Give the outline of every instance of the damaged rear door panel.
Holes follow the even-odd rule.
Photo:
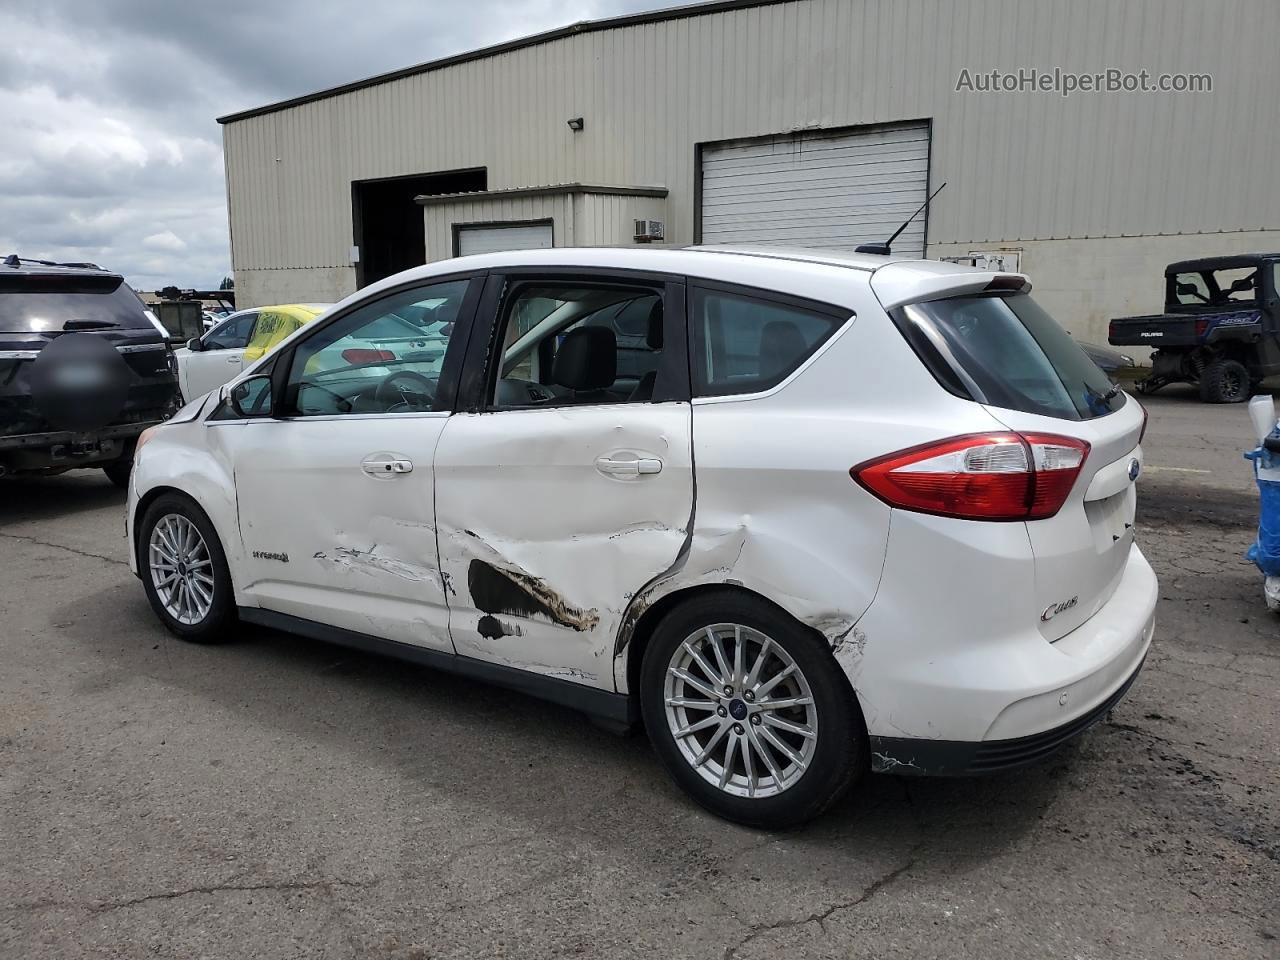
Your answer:
[[[613,645],[625,607],[632,594],[672,565],[684,542],[693,499],[690,405],[673,402],[455,415],[446,425],[436,455],[437,510],[441,567],[447,583],[451,632],[457,653],[613,690]],[[597,469],[595,461],[605,455],[662,461],[661,473],[628,477],[608,476]]]
[[[622,619],[632,595],[671,567],[685,545],[694,504],[691,419],[684,334],[683,284],[666,278],[589,275],[585,284],[637,284],[616,301],[617,309],[651,317],[647,338],[624,328],[617,338],[618,357],[612,390],[563,391],[546,370],[538,372],[538,352],[545,365],[576,327],[598,323],[601,311],[580,314],[562,328],[548,327],[545,348],[536,348],[528,363],[516,356],[530,332],[517,326],[516,311],[539,297],[513,302],[521,277],[491,277],[485,298],[504,333],[476,346],[483,329],[483,305],[462,381],[474,381],[473,410],[455,414],[445,426],[436,453],[436,509],[440,562],[450,608],[450,631],[458,654],[613,691],[613,649]],[[537,405],[514,408],[499,406],[498,368],[522,389],[548,393]],[[647,340],[657,379],[644,379],[632,340]],[[583,294],[562,278],[565,302]],[[554,296],[556,277],[537,278]],[[634,399],[653,387],[649,400]]]

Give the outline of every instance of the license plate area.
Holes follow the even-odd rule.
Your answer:
[[[1123,490],[1103,499],[1086,502],[1084,506],[1093,536],[1096,551],[1101,556],[1119,550],[1127,550],[1133,538],[1136,507],[1136,494],[1134,485],[1130,485]]]

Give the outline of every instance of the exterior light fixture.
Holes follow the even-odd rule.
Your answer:
[[[576,132],[580,131],[584,129],[584,118],[580,117],[568,119],[567,123],[570,129]]]

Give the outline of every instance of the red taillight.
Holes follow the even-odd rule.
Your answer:
[[[360,348],[350,348],[343,351],[341,355],[346,362],[355,365],[391,361],[396,359],[396,354],[390,351],[384,350]]]
[[[1011,432],[967,435],[918,446],[856,466],[850,472],[854,480],[889,505],[901,509],[963,519],[984,520],[1031,520],[1051,517],[1061,509],[1088,455],[1089,444],[1077,439],[1047,434],[1020,434]]]
[[[1195,334],[1198,339],[1202,339],[1207,333],[1209,326],[1209,319],[1200,319],[1195,322]]]

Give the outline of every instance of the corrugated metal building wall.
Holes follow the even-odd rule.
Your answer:
[[[927,220],[929,257],[1013,246],[1041,294],[1075,332],[1100,341],[1106,316],[1159,306],[1163,263],[1185,256],[1280,246],[1280,192],[1273,189],[1280,61],[1273,48],[1280,31],[1280,5],[1273,0],[1020,0],[799,0],[757,4],[730,3],[585,26],[527,45],[514,45],[325,96],[223,118],[235,275],[242,303],[336,298],[354,289],[351,181],[483,167],[489,190],[575,182],[665,186],[667,241],[692,242],[698,205],[698,145],[734,139],[916,120],[931,121],[929,184],[949,183]],[[956,90],[959,74],[1056,68],[1081,73],[1107,70],[1210,74],[1213,93],[986,93]],[[579,133],[565,122],[585,118]]]

